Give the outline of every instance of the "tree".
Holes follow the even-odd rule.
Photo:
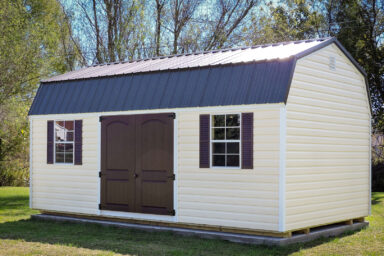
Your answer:
[[[217,14],[213,16],[214,18],[213,22],[208,22],[210,25],[210,33],[204,43],[204,50],[209,50],[218,48],[222,48],[229,40],[230,42],[230,37],[235,30],[240,27],[242,22],[247,16],[251,10],[251,9],[255,7],[258,2],[257,0],[217,0],[214,9]]]
[[[173,26],[171,30],[173,34],[173,48],[172,53],[174,54],[178,53],[178,47],[180,34],[181,32],[190,20],[201,2],[200,1],[190,0],[174,0],[170,1],[171,16],[172,18]]]
[[[60,4],[54,0],[41,1],[35,0],[2,0],[0,4],[0,110],[0,177],[14,177],[15,170],[21,170],[24,178],[28,163],[28,125],[27,112],[40,79],[51,74],[62,73],[76,66],[77,58],[75,47],[70,39],[70,32],[66,17],[63,13]],[[8,175],[4,174],[11,169]]]
[[[81,49],[89,64],[95,64],[107,62],[124,61],[135,56],[141,55],[138,49],[144,39],[143,35],[146,33],[144,29],[144,24],[146,20],[144,16],[145,0],[92,0],[92,2],[85,0],[76,0],[77,7],[78,5],[81,11],[78,17],[73,17],[73,25],[80,35],[76,36],[82,38]],[[70,12],[74,6],[66,4],[65,8],[66,12]],[[62,1],[63,5],[66,1]]]
[[[155,8],[156,16],[156,23],[155,42],[155,54],[156,56],[160,56],[160,50],[161,34],[162,20],[164,7],[166,2],[166,0],[155,0],[156,4]]]

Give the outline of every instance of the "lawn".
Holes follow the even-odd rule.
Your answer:
[[[361,231],[349,233],[337,238],[320,239],[306,244],[300,244],[284,247],[272,247],[237,244],[224,241],[204,239],[174,235],[170,233],[151,233],[140,231],[87,224],[55,223],[56,222],[31,220],[30,215],[38,212],[28,208],[28,188],[0,187],[0,255],[129,255],[263,255],[384,255],[384,193],[374,193],[372,199],[372,216],[368,217],[370,227]]]

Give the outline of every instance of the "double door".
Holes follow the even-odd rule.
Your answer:
[[[174,181],[173,164],[173,128],[174,114],[170,113],[157,114],[101,117],[101,170],[100,174],[101,182],[101,200],[100,209],[106,210],[132,212],[168,215],[174,215],[173,202],[173,185]]]

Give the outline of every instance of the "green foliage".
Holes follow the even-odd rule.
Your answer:
[[[0,186],[11,185],[17,186],[28,185],[29,179],[28,163],[29,149],[29,131],[27,115],[30,104],[30,100],[19,97],[13,97],[13,98],[6,100],[0,108],[0,136],[1,140],[0,149]]]
[[[0,185],[28,185],[28,138],[29,134],[27,113],[40,78],[53,74],[65,72],[73,67],[75,60],[73,52],[74,47],[71,43],[70,36],[70,27],[59,3],[55,0],[2,0],[0,6],[0,115]]]

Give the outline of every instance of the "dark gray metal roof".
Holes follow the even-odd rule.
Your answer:
[[[156,72],[119,76],[70,81],[61,81],[41,84],[29,113],[31,115],[98,112],[156,109],[232,105],[284,102],[290,82],[290,76],[294,67],[294,58],[283,61],[273,62],[252,63],[239,65],[230,65],[206,68],[200,68],[162,72]]]
[[[67,73],[42,81],[28,115],[100,112],[176,108],[254,104],[286,102],[293,74],[297,59],[305,56],[334,42],[361,72],[366,76],[364,71],[338,41],[334,38],[328,38],[267,45],[236,49],[212,51],[203,53],[171,56],[107,65],[101,65]]]

